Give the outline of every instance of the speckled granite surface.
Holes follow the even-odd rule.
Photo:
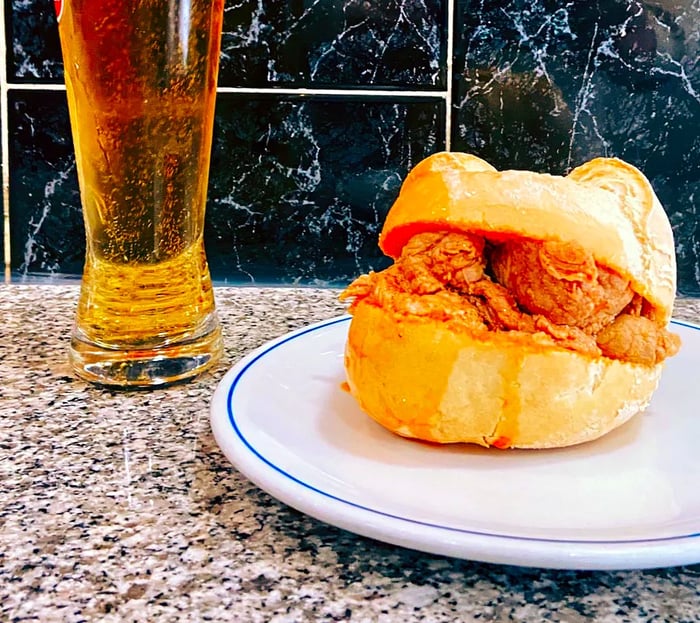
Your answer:
[[[213,440],[208,423],[209,400],[217,382],[234,361],[264,341],[297,327],[342,313],[334,290],[217,289],[217,302],[225,330],[227,356],[215,372],[189,384],[153,392],[118,393],[91,387],[71,377],[65,361],[69,332],[78,286],[14,285],[0,288],[0,621],[218,621],[267,622],[344,621],[457,622],[480,621],[626,621],[683,622],[700,621],[700,566],[633,572],[570,572],[495,566],[426,555],[378,543],[323,524],[285,507],[243,479],[226,461]],[[700,321],[700,301],[679,301],[676,317]]]

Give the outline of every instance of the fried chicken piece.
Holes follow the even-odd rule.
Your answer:
[[[664,328],[660,327],[648,318],[625,313],[620,315],[597,335],[597,343],[603,354],[608,357],[646,365],[654,365],[677,353],[680,347],[680,336],[671,333]]]
[[[492,282],[487,276],[469,286],[468,292],[470,295],[478,297],[483,301],[485,313],[490,317],[490,325],[496,330],[519,330],[529,332],[534,332],[534,319],[521,311],[511,293],[500,284]]]
[[[628,282],[613,272],[597,265],[590,254],[575,245],[550,242],[514,241],[497,246],[490,256],[498,283],[485,274],[485,241],[477,236],[453,233],[423,233],[413,237],[394,264],[383,271],[360,276],[341,293],[341,300],[354,299],[349,310],[360,300],[367,298],[382,307],[399,313],[425,317],[466,327],[473,331],[516,331],[540,335],[540,339],[553,341],[561,347],[593,356],[603,355],[620,360],[653,365],[676,353],[680,346],[680,339],[644,316],[644,300],[633,294]]]
[[[371,272],[370,273],[361,275],[351,282],[340,294],[338,298],[342,301],[353,299],[353,303],[365,298],[371,294],[375,286],[377,277],[377,273]]]
[[[535,317],[535,330],[548,334],[560,346],[569,350],[575,351],[595,357],[600,355],[601,351],[594,337],[588,334],[581,329],[577,327],[565,325],[557,325],[553,323],[544,316],[539,315]]]
[[[577,244],[552,241],[546,242],[519,240],[506,242],[495,247],[491,257],[491,264],[497,280],[511,292],[521,307],[533,314],[541,314],[557,325],[577,326],[592,335],[612,321],[632,301],[633,293],[629,281],[610,270],[596,264],[591,254]]]
[[[367,299],[381,307],[401,313],[427,317],[443,322],[453,322],[477,331],[488,329],[483,315],[470,300],[456,292],[447,290],[424,268],[416,257],[416,261],[398,262],[379,273],[371,272],[356,279],[340,294],[340,300],[353,299],[349,308],[351,312],[360,300]]]
[[[460,233],[423,233],[415,236],[407,243],[396,263],[400,265],[406,274],[420,290],[435,291],[446,286],[461,290],[468,284],[479,280],[483,276],[486,260],[484,252],[485,242],[482,237]]]
[[[499,330],[513,330],[531,333],[540,332],[546,334],[562,347],[594,356],[599,356],[601,352],[596,343],[595,339],[578,327],[563,325],[556,325],[544,316],[540,315],[532,316],[520,310],[512,294],[501,285],[493,282],[486,276],[477,282],[470,285],[469,293],[476,296],[478,302],[475,305],[485,317],[490,318],[489,324],[492,329]]]

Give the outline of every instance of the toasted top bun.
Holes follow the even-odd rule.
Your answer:
[[[576,243],[592,253],[595,260],[630,280],[632,289],[648,301],[652,319],[664,324],[670,320],[676,291],[676,265],[673,235],[669,221],[647,178],[633,166],[616,158],[597,158],[575,169],[566,177],[515,170],[499,171],[483,160],[467,153],[442,152],[428,157],[413,168],[404,181],[399,196],[387,216],[379,241],[381,251],[393,258],[399,257],[405,244],[416,233],[434,231],[455,231],[480,233],[491,239],[513,236]]]

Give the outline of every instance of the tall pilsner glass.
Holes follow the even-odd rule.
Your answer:
[[[87,240],[86,261],[69,357],[77,376],[103,385],[145,387],[162,385],[190,378],[212,365],[222,352],[221,335],[203,243],[203,232],[224,0],[56,0],[69,108]]]

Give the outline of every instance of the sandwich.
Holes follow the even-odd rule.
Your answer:
[[[635,167],[617,158],[597,158],[574,169],[565,177],[518,170],[499,171],[482,159],[467,153],[441,152],[424,159],[409,172],[378,236],[380,249],[394,261],[387,269],[358,276],[341,294],[352,316],[345,347],[344,362],[349,390],[366,414],[399,436],[437,443],[470,443],[499,448],[557,448],[587,442],[603,436],[646,409],[659,382],[665,360],[680,349],[680,338],[668,330],[677,286],[674,239],[668,218],[646,177]]]

